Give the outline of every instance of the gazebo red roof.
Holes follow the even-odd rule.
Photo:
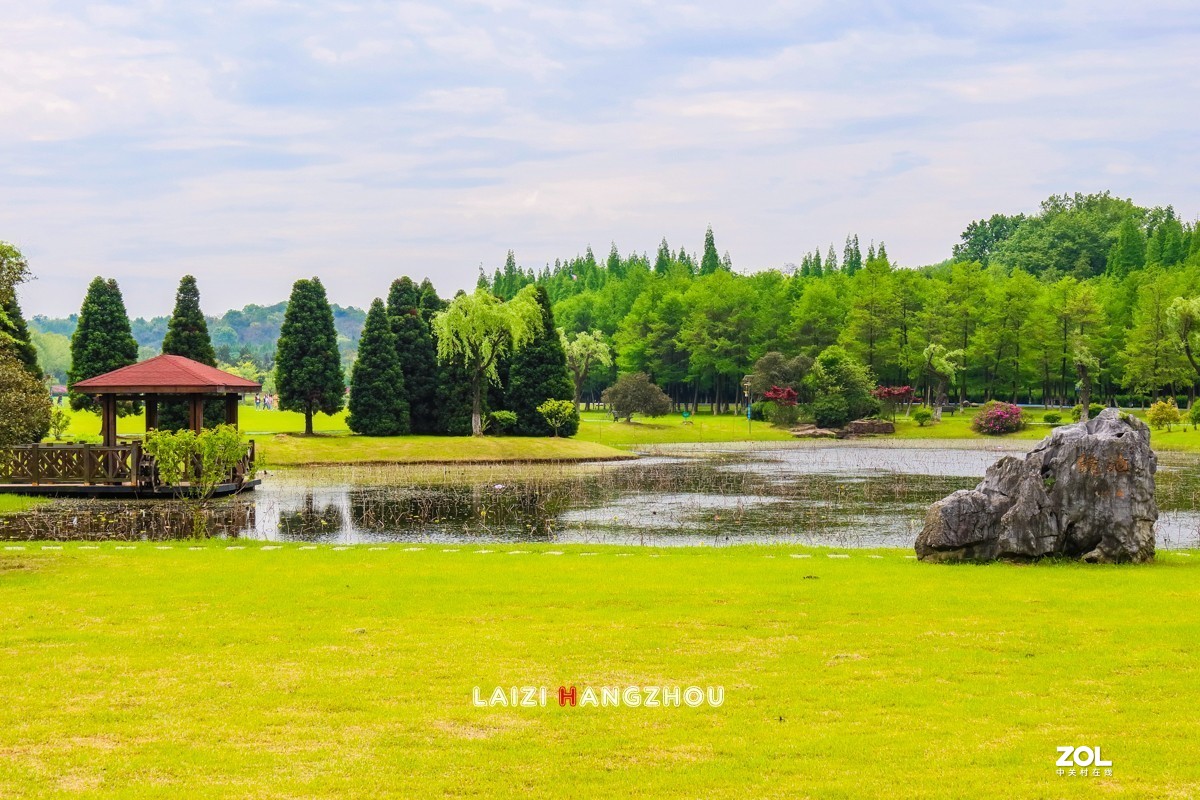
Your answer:
[[[261,389],[261,384],[181,356],[165,354],[75,383],[71,390],[87,394],[223,394],[256,392]]]

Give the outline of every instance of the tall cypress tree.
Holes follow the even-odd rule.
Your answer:
[[[343,407],[345,390],[333,314],[322,283],[316,277],[295,281],[285,314],[277,347],[277,385],[282,409],[302,412],[305,416],[305,434],[313,434],[312,416],[318,411],[328,414],[335,414]]]
[[[180,356],[211,366],[216,366],[216,355],[210,338],[206,320],[201,310],[196,279],[190,275],[186,275],[180,281],[175,300],[175,304],[162,345],[162,353]],[[158,424],[161,429],[172,430],[187,428],[189,423],[187,403],[179,401],[163,401],[160,407]],[[223,404],[205,402],[204,423],[207,427],[214,427],[225,421]]]
[[[406,392],[405,379],[397,353],[396,340],[386,307],[381,299],[376,298],[370,306],[359,343],[357,358],[353,366],[350,388],[348,426],[356,433],[375,436],[390,436],[406,434],[410,431],[409,403]]]
[[[672,261],[672,255],[669,246],[665,237],[661,241],[657,252],[653,270],[656,275],[664,275],[668,273],[670,269]]]
[[[72,364],[68,374],[69,385],[137,362],[138,346],[132,332],[120,288],[115,280],[96,277],[89,286],[81,308],[78,324],[71,341]],[[72,392],[69,399],[74,410],[92,409],[96,405],[90,396]]]
[[[162,350],[164,354],[179,355],[210,366],[216,366],[216,356],[210,337],[206,321],[199,304],[199,293],[195,278],[189,274],[181,279],[176,295],[174,309],[163,341]]]
[[[721,264],[719,256],[716,249],[713,231],[710,224],[706,231],[704,244],[704,248],[700,266],[700,275],[708,275],[713,273],[720,269]]]
[[[15,291],[8,295],[0,308],[3,312],[0,316],[0,337],[8,339],[12,354],[33,377],[42,380],[43,373],[38,361],[37,351],[32,342],[28,328],[15,293]]]
[[[404,375],[412,433],[431,434],[439,431],[437,390],[438,378],[436,347],[430,325],[421,312],[421,291],[408,276],[392,282],[388,295],[387,312],[395,339],[395,348],[399,365]]]
[[[555,432],[536,408],[549,399],[574,400],[574,388],[568,372],[565,353],[555,324],[548,294],[540,285],[536,291],[536,300],[541,310],[542,322],[533,339],[512,356],[506,400],[507,409],[517,414],[516,434],[532,436],[550,436]],[[572,422],[559,429],[559,435],[572,436],[578,431],[579,419],[577,413]]]

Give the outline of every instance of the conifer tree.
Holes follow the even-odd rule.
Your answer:
[[[858,272],[863,266],[863,260],[858,238],[857,234],[851,236],[847,236],[842,265],[842,269],[847,275],[852,276]]]
[[[359,343],[357,358],[353,366],[350,388],[348,425],[355,433],[374,436],[390,436],[407,434],[410,429],[410,414],[404,376],[397,353],[396,338],[392,331],[392,324],[383,301],[377,297],[370,306]]]
[[[825,261],[824,268],[826,273],[836,272],[838,268],[838,263],[836,253],[833,244],[831,243],[828,249]]]
[[[37,351],[32,342],[28,328],[15,293],[11,291],[0,306],[0,338],[6,339],[12,354],[34,378],[41,380],[44,372],[39,365]]]
[[[721,262],[715,246],[714,234],[710,224],[706,231],[704,243],[704,248],[700,266],[700,275],[707,275],[715,273],[720,268]]]
[[[657,251],[653,270],[656,275],[664,275],[669,272],[672,261],[672,255],[669,246],[664,236]]]
[[[313,431],[312,416],[318,411],[332,415],[343,408],[345,388],[332,310],[328,302],[324,288],[319,278],[296,280],[287,306],[277,347],[277,383],[281,409],[302,412],[305,416],[305,433],[311,435]]]
[[[206,320],[199,305],[199,293],[195,277],[186,274],[180,281],[175,300],[175,304],[162,345],[162,353],[181,356],[210,366],[216,366],[216,355],[210,338]],[[166,401],[161,403],[159,413],[159,428],[165,430],[187,429],[189,412],[185,401]],[[204,423],[208,428],[224,423],[225,418],[223,403],[205,402]]]
[[[551,436],[554,431],[538,408],[547,400],[574,400],[574,386],[569,376],[565,352],[555,324],[548,294],[540,285],[536,290],[535,299],[540,310],[540,320],[529,343],[512,355],[505,406],[517,414],[515,433],[532,436]],[[573,420],[559,429],[559,435],[571,436],[578,430],[579,420],[577,414]]]
[[[428,322],[421,314],[421,290],[407,276],[392,282],[388,295],[387,310],[395,340],[395,348],[399,365],[404,375],[411,430],[419,434],[431,434],[439,432],[438,395],[438,373],[435,342]]]
[[[130,324],[119,286],[115,280],[96,277],[89,286],[82,305],[77,326],[71,341],[72,364],[68,374],[68,385],[136,363],[138,352],[138,345],[131,332]],[[70,403],[75,410],[93,409],[95,404],[91,396],[71,392]]]
[[[176,295],[174,308],[162,346],[162,353],[182,356],[209,366],[216,366],[216,356],[209,334],[207,323],[200,307],[198,289],[195,278],[189,274],[181,279]]]
[[[1118,228],[1117,239],[1108,253],[1106,273],[1113,277],[1122,278],[1144,267],[1146,255],[1146,239],[1139,224],[1131,217],[1126,217]]]

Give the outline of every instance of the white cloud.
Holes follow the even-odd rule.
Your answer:
[[[444,295],[473,284],[478,265],[495,268],[510,247],[531,266],[592,248],[652,251],[661,237],[697,250],[708,222],[739,268],[777,266],[852,233],[888,241],[890,254],[907,265],[940,260],[968,220],[998,211],[1032,210],[1050,192],[1110,189],[1145,203],[1172,203],[1188,217],[1200,210],[1191,119],[1200,87],[1196,25],[1186,4],[1161,5],[1154,17],[1120,3],[968,5],[903,13],[871,3],[614,3],[601,6],[509,0],[387,4],[284,3],[261,0],[198,7],[145,2],[78,7],[43,0],[8,15],[0,68],[0,237],[21,245],[40,277],[24,291],[29,313],[69,313],[97,272],[121,279],[134,314],[167,313],[179,274],[197,273],[208,310],[279,300],[297,276],[322,275],[335,302],[364,305],[400,273],[432,277]]]

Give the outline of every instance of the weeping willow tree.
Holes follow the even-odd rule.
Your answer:
[[[440,362],[455,362],[466,371],[472,402],[472,434],[478,436],[483,435],[482,414],[482,394],[488,382],[498,382],[497,361],[506,355],[519,350],[532,339],[542,318],[533,286],[527,286],[508,302],[503,301],[485,289],[479,288],[472,294],[459,294],[446,309],[433,317],[433,328],[437,338],[437,352]]]

